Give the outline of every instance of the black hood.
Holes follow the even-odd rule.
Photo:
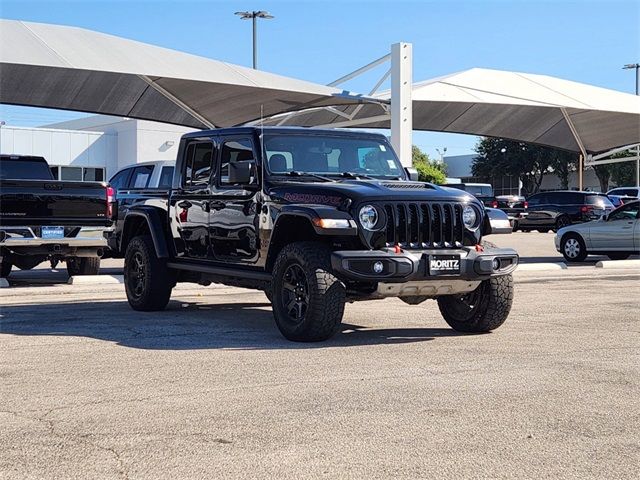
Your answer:
[[[431,201],[442,202],[479,203],[475,197],[459,189],[448,188],[420,182],[373,180],[361,180],[349,179],[333,182],[305,181],[298,181],[286,180],[282,182],[272,183],[267,192],[275,201],[279,200],[289,203],[320,204],[338,206],[343,204],[349,198],[355,205],[368,201]]]

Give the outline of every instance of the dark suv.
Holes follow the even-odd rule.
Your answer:
[[[597,219],[611,212],[614,208],[613,204],[605,194],[582,191],[552,191],[535,194],[528,198],[528,215],[520,220],[518,227],[524,231],[537,230],[541,232],[556,231],[561,228],[572,224],[585,222]]]

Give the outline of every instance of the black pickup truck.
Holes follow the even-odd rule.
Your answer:
[[[106,234],[110,231],[112,211],[114,205],[113,190],[104,182],[55,181],[45,158],[34,156],[0,155],[0,273],[2,277],[8,276],[14,265],[23,270],[30,269],[49,259],[53,264],[65,260],[70,275],[98,274],[100,258],[106,248]]]
[[[331,337],[340,326],[346,302],[397,297],[411,305],[436,298],[445,321],[456,330],[483,333],[501,326],[509,314],[513,297],[512,274],[519,260],[515,250],[483,247],[481,228],[485,218],[481,202],[464,192],[419,182],[414,169],[403,169],[385,136],[363,132],[294,128],[264,128],[240,127],[191,133],[182,137],[171,189],[128,191],[126,212],[118,216],[116,230],[109,243],[116,256],[124,256],[125,293],[132,308],[143,311],[164,310],[176,282],[219,283],[263,290],[272,303],[276,324],[286,338],[296,341],[320,341]]]

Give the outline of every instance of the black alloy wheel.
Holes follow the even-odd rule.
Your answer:
[[[139,299],[144,294],[146,279],[146,268],[141,251],[135,252],[127,266],[128,271],[127,280],[129,290],[134,298]]]
[[[309,287],[305,272],[301,266],[295,263],[288,266],[284,274],[284,280],[282,285],[283,293],[281,297],[282,305],[287,314],[289,321],[294,325],[298,325],[303,322],[309,307]]]

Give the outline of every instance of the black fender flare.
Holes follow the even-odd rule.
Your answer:
[[[127,223],[130,219],[142,217],[147,224],[156,251],[156,255],[160,258],[169,258],[169,248],[164,228],[165,224],[164,217],[165,211],[155,207],[145,206],[140,206],[129,209],[124,221],[123,232],[121,243],[121,247],[127,243],[130,239],[125,234],[127,231]]]
[[[319,224],[319,219],[326,219],[353,220],[349,213],[334,207],[323,205],[284,205],[279,211],[274,223],[273,232],[275,233],[282,219],[297,217],[307,218],[317,235],[357,235],[357,229],[354,222],[350,228],[336,228],[332,229],[322,228]]]

